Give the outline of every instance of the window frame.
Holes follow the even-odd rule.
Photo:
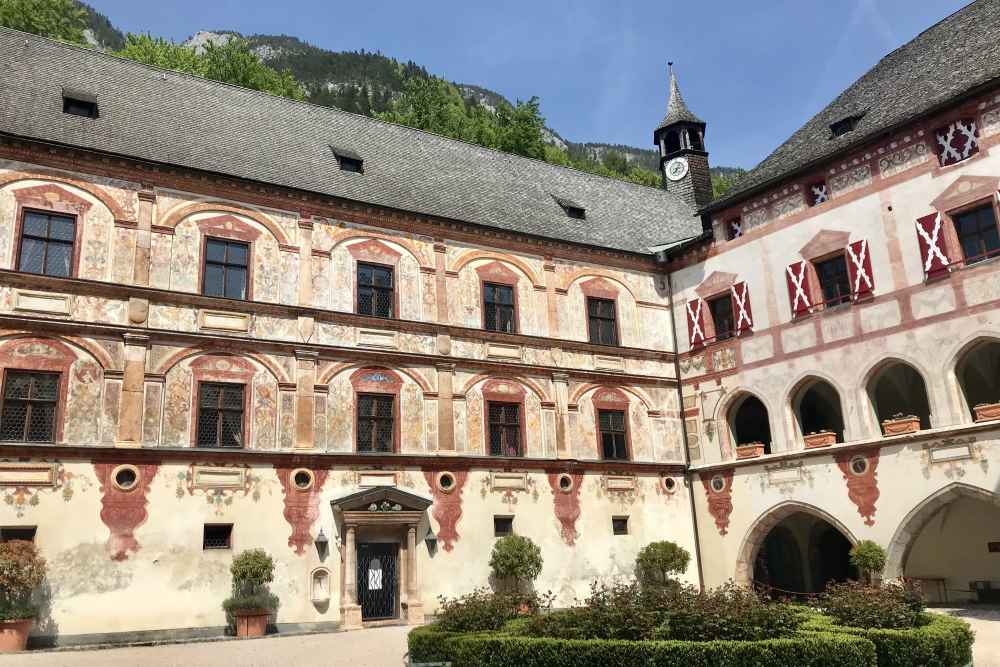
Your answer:
[[[810,265],[809,270],[815,280],[815,286],[812,297],[813,309],[828,309],[848,305],[854,302],[854,293],[851,287],[850,273],[846,248],[809,260]],[[826,299],[823,281],[819,270],[820,265],[825,265],[838,260],[842,263],[844,282],[846,286],[847,292],[833,300]]]
[[[233,551],[233,541],[234,523],[204,523],[203,528],[202,551]],[[208,530],[217,528],[228,528],[226,536],[226,541],[224,546],[207,546],[208,536]]]
[[[202,245],[200,287],[200,295],[212,298],[219,298],[237,301],[252,301],[252,289],[253,241],[203,234]],[[247,251],[247,263],[243,268],[245,273],[244,296],[243,298],[225,296],[229,266],[239,266],[228,263],[228,248],[229,244],[245,246]],[[223,295],[206,294],[207,269],[209,264],[220,265],[220,263],[215,261],[209,262],[207,255],[208,244],[213,241],[227,244],[226,255],[227,261],[221,264],[224,268],[223,277]]]
[[[981,199],[947,212],[946,216],[950,224],[950,229],[956,250],[956,257],[961,257],[958,261],[963,266],[973,266],[1000,256],[1000,244],[994,251],[972,257],[972,262],[966,255],[959,230],[958,217],[989,208],[992,212],[994,226],[1000,239],[1000,212],[995,197],[991,196],[989,200]],[[949,243],[947,236],[944,242]],[[954,264],[957,260],[950,260]]]
[[[367,391],[355,391],[354,418],[354,451],[359,454],[368,455],[381,455],[399,452],[399,393]],[[367,420],[371,420],[375,425],[379,421],[391,420],[390,432],[392,440],[390,449],[386,451],[377,449],[363,450],[359,447],[360,422],[362,421],[361,408],[361,402],[363,398],[371,398],[379,400],[389,400],[391,409],[389,417],[363,416]],[[374,440],[375,429],[372,430],[372,439]]]
[[[493,515],[494,538],[501,538],[515,535],[514,524],[515,517],[512,515]],[[509,530],[501,530],[499,527],[501,521],[509,525]]]
[[[521,400],[504,400],[488,399],[485,401],[484,418],[486,423],[485,444],[486,454],[491,457],[502,458],[522,458],[526,456],[525,402]],[[517,424],[511,424],[504,421],[496,424],[491,421],[491,410],[492,406],[501,406],[505,408],[515,408],[517,415]],[[518,437],[517,455],[505,454],[506,437],[513,427]],[[500,453],[494,454],[492,446],[492,430],[495,425],[501,429]]]
[[[77,278],[78,264],[79,255],[78,250],[81,240],[81,218],[80,214],[27,206],[21,206],[18,212],[14,253],[14,261],[13,265],[15,271],[28,275],[35,275],[50,278]],[[50,217],[61,217],[71,219],[74,225],[74,232],[70,255],[68,275],[64,276],[54,275],[42,272],[31,272],[22,270],[20,266],[23,253],[23,247],[25,220],[29,214],[43,215]],[[46,259],[48,254],[48,248],[46,244]],[[57,240],[56,243],[66,243]]]
[[[518,302],[517,285],[493,280],[487,280],[481,279],[482,308],[483,312],[482,317],[482,326],[483,330],[492,332],[501,333],[515,334],[519,333]],[[511,292],[511,317],[512,331],[504,331],[498,328],[489,328],[487,325],[487,313],[489,304],[487,300],[487,291],[491,288],[508,288]],[[494,309],[506,307],[501,304],[493,303]]]
[[[618,308],[618,302],[617,298],[611,298],[604,296],[585,295],[585,313],[587,328],[588,343],[596,345],[602,345],[612,347],[621,347],[621,339],[619,327]],[[592,325],[592,319],[597,319],[605,322],[610,321],[612,324],[612,330],[614,337],[614,341],[610,343],[594,340]],[[601,302],[610,303],[612,307],[613,313],[611,319],[591,315],[591,303]]]
[[[705,305],[708,310],[712,325],[713,335],[709,341],[706,336],[705,344],[733,339],[737,337],[736,323],[736,319],[734,311],[734,302],[731,289],[711,296],[704,299]],[[720,332],[719,327],[719,323],[716,319],[715,305],[725,300],[728,305],[726,314],[728,317],[730,326],[728,330]]]
[[[62,372],[41,369],[3,368],[2,377],[2,387],[0,387],[0,418],[1,420],[8,399],[6,395],[10,374],[22,374],[34,376],[39,375],[45,375],[56,376],[56,397],[50,401],[45,399],[11,399],[15,401],[27,403],[28,407],[25,412],[24,424],[22,430],[23,438],[14,440],[0,440],[0,442],[10,442],[57,443],[59,436],[59,428],[61,413],[60,404],[64,401],[65,395],[63,383],[65,379]],[[30,440],[26,438],[29,425],[32,403],[52,403],[51,435],[50,439],[42,439]]]
[[[398,295],[396,275],[396,266],[388,264],[361,260],[356,260],[354,270],[354,286],[355,298],[354,308],[355,314],[386,320],[398,319]],[[392,281],[389,303],[391,312],[386,316],[370,313],[362,313],[360,309],[360,301],[362,286],[360,280],[360,274],[362,267],[370,267],[381,270],[388,271]],[[367,287],[373,290],[382,289],[372,285]],[[374,312],[374,298],[372,302]]]
[[[249,442],[249,417],[248,402],[251,394],[249,382],[240,382],[197,379],[197,393],[195,399],[196,412],[194,418],[194,447],[199,449],[226,450],[232,450],[247,449]],[[240,411],[241,417],[240,431],[242,442],[239,446],[225,445],[218,444],[221,430],[217,421],[216,440],[216,445],[201,445],[200,440],[200,426],[202,406],[201,402],[203,390],[206,385],[215,385],[225,387],[242,387],[243,399]],[[234,408],[214,408],[217,413],[217,420],[221,419],[223,412],[235,412]]]
[[[632,457],[630,436],[628,404],[620,406],[611,406],[594,404],[598,454],[601,461],[632,462]],[[604,446],[604,433],[614,436],[621,434],[624,450],[624,457],[607,457]],[[623,431],[605,431],[601,424],[601,418],[604,413],[622,415]],[[615,447],[617,452],[617,443]]]

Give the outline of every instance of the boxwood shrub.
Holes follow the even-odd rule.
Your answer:
[[[802,626],[802,630],[864,637],[875,644],[879,667],[961,667],[971,664],[974,634],[967,624],[962,620],[941,614],[923,613],[919,620],[920,626],[912,628],[858,628],[838,625],[834,619],[817,614],[808,619]]]
[[[877,667],[874,645],[865,638],[846,634],[838,635],[817,631],[791,638],[754,641],[662,641],[572,640],[516,636],[503,633],[477,633],[463,634],[443,632],[432,625],[412,630],[409,636],[410,659],[413,663],[450,661],[454,667],[650,667],[656,665],[682,664],[686,667],[757,667],[763,664],[784,667]]]

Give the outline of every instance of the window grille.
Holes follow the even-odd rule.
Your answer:
[[[19,260],[18,267],[20,271],[58,277],[70,277],[76,232],[76,221],[74,217],[31,211],[25,211],[22,223]]]
[[[358,314],[387,318],[393,317],[394,291],[393,269],[387,267],[363,263],[359,263],[357,267],[357,310]]]
[[[203,550],[218,549],[231,549],[232,524],[205,524],[203,528]]]
[[[484,283],[484,325],[486,330],[512,333],[516,331],[515,323],[514,290],[512,286],[508,285],[489,283]]]
[[[489,437],[490,455],[513,457],[521,456],[520,404],[489,402],[488,407]]]
[[[204,382],[199,386],[199,404],[197,428],[197,443],[198,447],[219,448],[241,448],[244,444],[243,424],[245,407],[244,400],[244,392],[245,388],[244,384]]]
[[[394,397],[390,395],[362,394],[357,397],[357,448],[360,453],[390,453],[394,451]]]
[[[602,456],[605,460],[628,460],[626,422],[624,411],[606,411],[599,411],[598,418],[601,442]]]
[[[0,411],[0,441],[54,442],[60,374],[56,373],[9,370],[5,373],[2,411]]]

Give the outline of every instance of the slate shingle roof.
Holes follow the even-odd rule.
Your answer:
[[[671,66],[670,70],[669,95],[666,114],[658,125],[656,131],[681,121],[704,125],[705,123],[688,108],[681,94],[675,73]]]
[[[649,248],[700,233],[701,222],[687,202],[665,191],[600,177],[332,109],[289,100],[152,67],[0,27],[0,132],[8,134],[206,171],[532,235],[638,253],[650,253]],[[96,94],[100,118],[90,119],[62,114],[62,88]],[[330,147],[352,152],[364,159],[364,175],[340,170]],[[577,202],[587,209],[586,221],[569,218],[552,195]]]
[[[941,21],[883,58],[746,175],[732,190],[710,204],[706,210],[716,210],[730,205],[760,189],[900,125],[910,122],[985,84],[1000,78],[1000,0],[978,0]],[[853,130],[833,139],[830,124],[849,116],[863,114]]]

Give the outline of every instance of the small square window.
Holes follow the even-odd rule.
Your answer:
[[[203,528],[203,550],[218,549],[231,549],[231,543],[233,524],[205,524]]]
[[[515,534],[514,533],[513,528],[513,522],[514,518],[511,516],[494,516],[494,537],[503,537]]]
[[[612,517],[612,529],[614,535],[629,535],[628,526],[628,516],[618,516],[616,517]]]
[[[37,530],[37,526],[18,526],[16,527],[0,527],[0,542],[7,542],[16,540],[20,540],[34,542]]]
[[[811,184],[807,189],[807,198],[810,206],[816,206],[829,200],[830,196],[828,186],[825,181],[820,181]]]

